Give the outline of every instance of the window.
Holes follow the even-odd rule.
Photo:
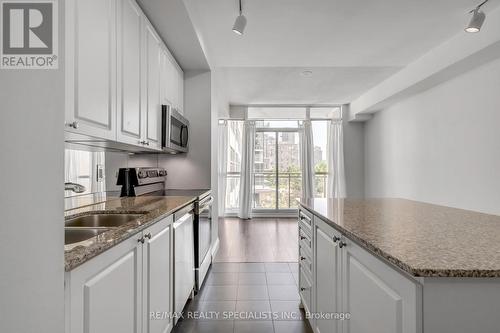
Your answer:
[[[301,197],[301,176],[299,146],[298,120],[280,121],[266,121],[257,121],[257,131],[255,140],[254,171],[254,192],[253,194],[255,210],[284,210],[297,208],[297,204],[295,199]]]
[[[248,107],[248,118],[256,121],[256,133],[254,151],[253,195],[253,211],[264,212],[289,211],[297,208],[296,198],[302,197],[302,175],[300,161],[300,127],[302,122],[309,114],[312,124],[314,150],[315,190],[315,197],[326,197],[328,180],[328,130],[332,119],[340,119],[341,111],[340,107],[320,107]],[[239,120],[229,120],[228,125],[228,162],[226,188],[226,213],[235,213],[239,207],[243,121]]]

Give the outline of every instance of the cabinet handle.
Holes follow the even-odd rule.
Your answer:
[[[342,240],[339,244],[339,248],[343,248],[344,247],[348,245],[344,242]]]
[[[302,240],[305,240],[307,238],[304,236],[300,236],[301,241]]]
[[[336,243],[339,241],[340,241],[341,238],[336,236],[333,236],[333,242]]]
[[[146,234],[144,237],[149,239],[153,238],[152,237],[151,233]]]
[[[144,237],[140,237],[142,238],[138,239],[138,242],[142,243],[143,245],[145,241]]]
[[[77,121],[73,121],[73,122],[67,124],[67,126],[75,129],[78,129],[79,125]]]
[[[309,288],[301,287],[300,290],[303,291],[307,290]]]
[[[306,257],[301,256],[300,259],[301,261],[306,260]]]

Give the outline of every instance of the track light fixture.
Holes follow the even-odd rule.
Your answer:
[[[468,25],[464,30],[469,33],[475,33],[479,32],[484,22],[486,17],[484,12],[480,11],[480,9],[483,5],[489,1],[490,0],[485,0],[474,9],[468,13],[472,13],[472,17],[471,20]]]
[[[242,13],[242,0],[239,0],[239,15],[236,19],[233,28],[232,27],[233,32],[239,35],[243,35],[247,22],[246,18]]]

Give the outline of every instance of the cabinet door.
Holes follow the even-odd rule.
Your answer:
[[[146,240],[143,250],[143,257],[144,269],[143,280],[144,318],[148,318],[144,321],[144,333],[168,333],[172,328],[172,321],[169,315],[172,311],[173,300],[172,295],[172,284],[173,280],[171,274],[173,270],[171,241],[172,233],[172,215],[144,231],[144,235]],[[153,312],[156,315],[152,316]]]
[[[343,261],[343,311],[351,314],[350,320],[343,321],[344,332],[354,333],[361,332],[408,333],[420,332],[420,325],[418,320],[419,314],[418,306],[420,289],[416,283],[405,277],[388,265],[347,239],[342,239],[347,245],[342,249]]]
[[[146,72],[146,102],[145,141],[149,143],[148,148],[157,149],[161,149],[161,142],[160,138],[161,134],[161,110],[160,75],[161,43],[152,26],[146,22],[145,30]]]
[[[117,132],[117,141],[136,145],[140,145],[142,131],[141,96],[141,69],[142,13],[135,1],[136,0],[118,0],[118,7],[118,85],[117,83],[118,93]]]
[[[162,100],[164,104],[173,105],[174,83],[175,76],[174,67],[172,63],[172,60],[170,55],[166,49],[162,49],[161,56],[162,60],[161,67],[162,65],[161,74],[161,80]]]
[[[177,104],[178,112],[182,114],[184,114],[184,74],[182,70],[183,69],[178,68],[177,75],[177,88],[178,86],[177,93]]]
[[[340,282],[340,250],[338,244],[338,240],[341,234],[321,220],[315,217],[315,238],[316,242],[315,255],[316,261],[315,265],[316,269],[315,298],[315,312],[319,313],[330,314],[335,313],[339,311],[339,304],[341,300],[341,296],[339,292]],[[332,319],[322,319],[318,318],[314,323],[317,333],[331,333],[338,332],[340,327],[338,320]]]
[[[194,269],[194,257],[193,234],[193,216],[189,213],[180,218],[179,220],[174,223],[174,256],[175,260],[174,265],[175,278],[174,282],[175,290],[175,306],[174,308],[175,312],[181,312],[193,289],[195,280]]]
[[[66,6],[66,127],[68,131],[105,139],[116,140],[116,134],[116,29],[116,0],[67,0]]]
[[[68,299],[70,304],[66,308],[70,313],[70,333],[107,333],[111,332],[132,333],[141,332],[141,312],[142,247],[137,241],[136,237],[132,237],[70,272],[66,281],[69,286],[70,295]]]

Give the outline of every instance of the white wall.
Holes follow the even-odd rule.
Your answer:
[[[346,194],[348,198],[363,198],[365,189],[364,188],[364,130],[363,123],[349,122],[345,118],[344,123],[344,162],[346,182]]]
[[[498,174],[500,167],[500,59],[497,59],[440,85],[398,103],[375,115],[373,119],[365,124],[365,161],[366,195],[373,197],[400,197],[490,213],[500,214],[500,178]]]
[[[0,70],[0,172],[1,176],[0,207],[0,332],[12,332],[35,333],[41,332],[62,333],[64,329],[64,178],[64,49],[63,29],[60,28],[59,45],[60,61],[58,70]],[[63,3],[59,1],[60,27],[63,27]]]
[[[184,112],[184,116],[190,121],[189,136],[189,150],[187,154],[169,155],[159,155],[158,160],[158,165],[167,169],[168,174],[166,184],[167,188],[178,189],[197,189],[210,188],[211,182],[211,146],[210,142],[211,96],[211,76],[210,72],[204,71],[189,71],[185,73],[185,84],[184,91],[185,95]]]

